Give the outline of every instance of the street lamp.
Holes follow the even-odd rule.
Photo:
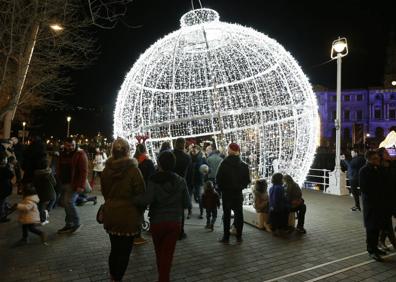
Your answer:
[[[67,137],[71,136],[70,135],[70,128],[71,116],[67,116],[66,121],[67,119]]]
[[[396,86],[396,80],[395,80],[391,82],[392,87],[393,86]]]
[[[342,57],[345,57],[348,53],[348,46],[346,38],[338,38],[337,40],[333,41],[331,51],[331,56],[330,56],[332,60],[337,60],[337,73],[336,104],[336,117],[335,121],[336,137],[336,147],[335,166],[334,171],[330,173],[330,176],[328,192],[332,194],[341,195],[347,195],[348,191],[346,188],[346,182],[345,173],[341,171],[341,157],[341,128],[342,130],[341,121],[341,73]]]
[[[63,31],[64,29],[60,24],[54,23],[55,24],[51,24],[50,27],[52,30],[56,32]]]
[[[23,129],[22,132],[22,136],[23,134],[22,139],[22,144],[26,143],[25,142],[25,132],[26,124],[28,124],[24,121],[25,122],[22,122]]]

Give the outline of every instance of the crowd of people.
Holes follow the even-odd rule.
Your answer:
[[[174,144],[163,142],[155,162],[151,160],[144,144],[137,144],[132,158],[130,143],[119,137],[113,143],[109,158],[99,148],[94,156],[92,178],[88,180],[89,161],[86,153],[78,147],[73,139],[67,137],[60,152],[52,152],[50,163],[44,142],[34,137],[24,151],[17,147],[18,141],[6,142],[0,151],[0,172],[1,180],[0,203],[0,222],[9,222],[8,215],[18,209],[19,215],[18,219],[22,225],[22,238],[18,244],[27,244],[29,232],[40,236],[43,243],[47,245],[47,234],[37,226],[49,224],[49,214],[57,204],[65,209],[65,225],[56,232],[63,234],[77,232],[82,226],[76,205],[90,201],[97,203],[97,197],[88,195],[99,176],[104,203],[99,210],[104,228],[109,236],[111,247],[109,258],[109,268],[112,281],[121,281],[128,265],[133,246],[147,242],[142,235],[142,223],[147,209],[156,256],[159,281],[169,281],[173,255],[177,241],[188,238],[184,228],[185,221],[193,216],[193,201],[198,207],[197,219],[203,219],[205,210],[206,222],[203,227],[213,232],[219,208],[223,209],[223,235],[218,241],[223,244],[229,244],[234,232],[237,244],[243,243],[243,192],[251,183],[250,168],[240,157],[241,147],[235,143],[228,144],[227,152],[220,152],[213,143],[203,148],[194,143],[186,144],[186,139],[178,138]],[[395,164],[384,149],[367,152],[366,163],[358,152],[352,153],[352,160],[346,163],[355,203],[353,210],[360,210],[359,192],[362,192],[364,219],[367,235],[367,250],[374,259],[380,261],[387,250],[385,242],[387,237],[396,249],[396,243],[392,225],[392,217],[395,213],[394,206]],[[303,234],[307,233],[304,227],[306,207],[300,187],[289,174],[273,173],[270,184],[264,179],[259,179],[253,184],[254,206],[258,215],[260,228],[277,236],[287,235],[294,230]],[[19,204],[9,205],[6,199],[12,192],[14,177],[20,193],[24,196]],[[297,217],[297,228],[293,227]],[[231,225],[232,213],[234,217]]]

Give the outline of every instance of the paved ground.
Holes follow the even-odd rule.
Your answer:
[[[392,252],[385,263],[372,262],[364,251],[365,245],[361,214],[348,211],[352,203],[351,197],[338,197],[311,191],[303,191],[308,207],[306,227],[309,233],[302,236],[295,234],[287,238],[277,238],[255,228],[246,225],[243,245],[236,245],[234,240],[228,247],[217,243],[217,238],[221,236],[221,225],[219,219],[213,234],[204,230],[204,221],[195,217],[187,222],[188,239],[178,243],[172,270],[172,281],[320,281],[396,281],[396,253]],[[95,217],[98,206],[87,205],[79,208],[84,226],[79,233],[71,235],[56,235],[56,230],[62,226],[64,213],[60,208],[52,212],[50,224],[42,228],[50,234],[49,246],[42,246],[37,238],[32,237],[32,241],[28,246],[16,247],[11,246],[22,236],[20,228],[13,215],[12,222],[0,225],[0,281],[108,281],[107,257],[109,250],[109,240],[101,225],[96,224]],[[150,243],[134,248],[124,281],[156,281],[156,271],[153,245]]]

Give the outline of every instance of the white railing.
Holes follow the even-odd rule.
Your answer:
[[[326,191],[329,185],[329,172],[332,170],[324,169],[320,169],[312,168],[309,170],[309,174],[308,174],[304,183],[304,188],[308,189],[312,189],[322,191]],[[348,179],[345,180],[347,181],[346,186],[348,188],[350,188],[348,181]]]

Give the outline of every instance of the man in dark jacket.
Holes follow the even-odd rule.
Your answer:
[[[181,137],[176,140],[175,145],[175,149],[174,147],[173,154],[175,155],[176,161],[175,167],[174,167],[173,171],[181,177],[185,179],[186,179],[187,170],[191,164],[191,158],[185,151],[185,146],[186,142],[184,138]],[[184,226],[185,220],[184,210],[183,209],[182,220],[181,229],[181,233],[179,239],[181,240],[186,238],[187,236],[184,230]],[[188,214],[187,218],[189,219],[191,215],[191,201],[188,210]],[[190,196],[189,199],[191,199]]]
[[[239,145],[235,143],[231,143],[228,148],[228,156],[224,159],[219,168],[216,177],[216,181],[220,190],[222,193],[224,232],[223,238],[220,241],[221,243],[228,244],[230,235],[230,226],[231,210],[234,210],[234,222],[237,232],[237,242],[242,243],[242,235],[243,223],[244,223],[242,207],[243,201],[242,190],[245,189],[250,182],[250,174],[248,165],[241,160],[240,155],[240,149]]]
[[[352,158],[350,161],[344,160],[347,166],[347,173],[351,189],[351,192],[354,198],[355,204],[356,205],[350,209],[353,211],[361,211],[360,202],[360,191],[358,187],[359,187],[359,172],[361,168],[365,165],[366,161],[363,155],[362,155],[358,152],[359,151],[355,149],[351,151],[351,154]]]
[[[368,151],[366,154],[367,164],[360,169],[359,176],[359,183],[362,193],[363,213],[366,232],[367,251],[372,258],[377,261],[383,261],[381,255],[385,255],[386,253],[378,249],[379,232],[384,226],[385,213],[384,208],[385,194],[383,190],[384,185],[382,183],[382,175],[379,168],[380,164],[380,158],[376,151]]]

